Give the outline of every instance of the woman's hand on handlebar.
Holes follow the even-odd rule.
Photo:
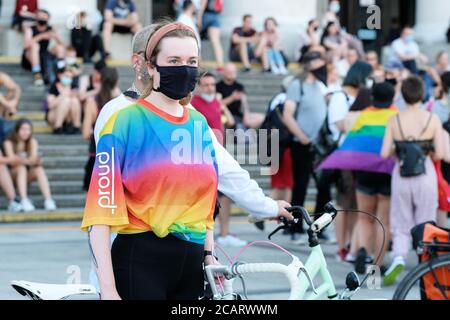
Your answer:
[[[288,202],[280,200],[281,201],[277,201],[278,207],[278,214],[276,218],[274,218],[274,220],[278,220],[280,223],[281,218],[284,218],[288,220],[288,221],[292,221],[294,218],[292,214],[285,209],[292,207],[291,206]]]

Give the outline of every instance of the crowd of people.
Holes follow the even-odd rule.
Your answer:
[[[294,57],[302,66],[295,76],[287,77],[283,82],[283,89],[272,99],[269,111],[282,104],[282,120],[293,139],[281,149],[279,170],[271,176],[274,199],[300,206],[305,206],[311,178],[315,181],[317,192],[315,211],[319,213],[334,196],[334,185],[339,208],[373,213],[384,223],[387,234],[364,214],[342,214],[337,217],[335,228],[339,260],[354,263],[356,272],[365,273],[367,265],[377,262],[385,277],[385,285],[393,284],[404,267],[410,241],[409,230],[417,224],[432,220],[445,228],[450,207],[450,100],[450,65],[448,52],[441,51],[432,64],[421,52],[411,27],[405,25],[390,45],[391,56],[383,63],[376,51],[365,51],[361,40],[341,29],[335,0],[323,21],[316,19],[310,20],[301,37]],[[134,2],[129,0],[109,0],[106,4],[100,30],[93,31],[88,12],[78,12],[80,27],[72,29],[70,46],[51,25],[49,12],[40,8],[36,1],[18,1],[12,25],[23,32],[24,44],[22,67],[32,72],[35,86],[48,85],[48,93],[45,103],[45,118],[55,134],[81,134],[90,144],[83,190],[88,191],[95,164],[98,138],[95,134],[97,124],[108,120],[98,120],[101,110],[114,98],[129,104],[146,95],[145,91],[153,79],[147,68],[147,42],[154,29],[141,26]],[[229,63],[225,63],[224,52],[221,43],[220,15],[223,10],[224,1],[202,0],[174,1],[178,21],[192,29],[199,44],[207,36],[213,47],[217,68],[202,75],[190,103],[204,117],[220,143],[225,144],[225,129],[259,129],[265,120],[265,114],[251,112],[245,87],[239,80],[238,74],[252,72],[252,62],[259,61],[265,74],[288,75],[288,61],[284,50],[277,20],[272,16],[265,19],[262,32],[255,31],[252,14],[242,16],[242,26],[234,28],[230,37]],[[1,139],[0,168],[1,185],[9,201],[9,210],[30,212],[36,209],[28,195],[29,182],[36,180],[45,199],[44,206],[47,211],[56,209],[31,121],[24,119],[15,122]],[[111,54],[111,36],[113,32],[134,34],[132,62],[136,80],[123,95],[118,87],[118,71],[106,64]],[[0,85],[6,88],[7,94],[0,94],[0,111],[3,124],[1,134],[20,108],[21,88],[6,74],[0,72]],[[219,192],[220,212],[220,232],[217,242],[224,246],[244,246],[247,242],[230,234],[229,223],[232,201],[225,192]],[[288,232],[294,244],[306,244],[305,230],[301,226]],[[79,58],[86,64],[99,52],[92,74],[83,74]],[[329,240],[330,234],[320,233],[321,241]],[[375,262],[375,256],[380,250],[383,258]],[[235,62],[242,63],[240,73]],[[393,259],[383,259],[390,252]],[[262,230],[265,226],[260,223],[256,226]]]

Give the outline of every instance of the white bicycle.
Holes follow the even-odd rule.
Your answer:
[[[234,262],[229,265],[214,265],[205,267],[205,278],[211,291],[211,300],[242,300],[241,296],[233,290],[233,283],[235,279],[239,278],[243,281],[244,295],[246,299],[246,289],[243,277],[248,274],[259,273],[276,273],[283,274],[288,280],[290,288],[289,300],[316,300],[324,297],[334,300],[349,300],[363,285],[368,280],[370,273],[361,282],[355,272],[348,273],[346,280],[346,289],[342,294],[338,294],[318,239],[318,233],[331,224],[339,212],[330,203],[325,206],[325,212],[317,220],[313,222],[310,215],[304,207],[294,207],[287,209],[294,215],[294,220],[290,222],[284,219],[281,220],[281,225],[269,235],[269,241],[274,234],[281,230],[289,228],[294,224],[301,223],[302,218],[308,226],[308,240],[311,253],[304,265],[299,258],[272,242],[266,242],[280,249],[291,256],[292,262],[288,265],[277,263],[256,263],[246,264]],[[82,285],[70,284],[64,285],[39,283],[24,281],[12,281],[11,286],[20,294],[34,300],[98,299],[101,297],[93,285]],[[322,283],[319,287],[315,287],[313,281],[317,276],[321,277]],[[365,213],[375,218],[384,230],[383,224],[371,214]],[[256,241],[247,246],[249,247],[263,241]]]

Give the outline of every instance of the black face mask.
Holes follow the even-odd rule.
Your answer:
[[[395,87],[398,83],[397,79],[393,78],[391,79],[386,79],[386,82],[389,83]]]
[[[37,24],[41,26],[46,26],[47,25],[47,21],[45,20],[39,20],[38,19]]]
[[[327,85],[328,74],[326,65],[323,66],[317,69],[309,71],[316,77],[316,78],[319,82],[320,81],[326,85]]]
[[[170,98],[174,100],[179,100],[184,98],[188,96],[194,89],[197,81],[198,75],[198,68],[196,67],[183,66],[171,67],[166,67],[156,66],[156,70],[160,73],[160,85],[158,89],[153,89],[157,92],[160,92]]]

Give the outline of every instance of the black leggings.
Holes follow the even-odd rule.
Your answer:
[[[117,290],[122,300],[197,300],[204,294],[203,258],[204,246],[181,240],[171,235],[164,238],[159,238],[152,232],[128,235],[118,235],[112,246],[112,261]]]
[[[313,172],[313,168],[314,154],[311,149],[311,145],[303,145],[297,142],[293,142],[291,147],[293,170],[294,185],[293,189],[292,200],[292,205],[297,206],[304,206],[310,179]],[[291,233],[304,233],[303,222],[301,224],[297,224],[294,228],[291,228]]]

